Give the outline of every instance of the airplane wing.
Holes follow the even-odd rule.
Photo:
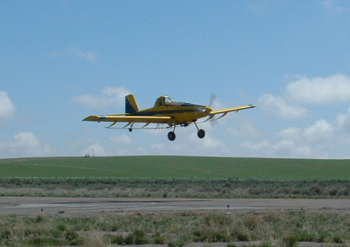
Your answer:
[[[210,112],[210,115],[213,115],[225,113],[236,111],[237,112],[241,110],[252,108],[256,107],[255,103],[254,105],[247,105],[236,107],[219,110],[213,111]]]
[[[87,117],[82,121],[86,121],[107,122],[115,122],[113,123],[122,122],[127,122],[132,123],[136,122],[141,123],[170,123],[172,122],[172,118],[167,116],[135,116],[115,115],[94,115]]]
[[[237,112],[241,110],[248,109],[256,107],[255,103],[250,105],[246,105],[237,107],[229,108],[224,109],[220,110],[211,111],[209,114],[209,118],[204,121],[206,121],[211,120],[215,115],[219,114],[223,114],[223,115],[216,119],[219,119],[225,116],[226,116],[227,113],[232,112]]]

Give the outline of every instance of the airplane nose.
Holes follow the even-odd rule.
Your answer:
[[[195,108],[195,111],[196,113],[201,115],[204,116],[208,115],[212,110],[212,108],[205,106],[199,106]]]
[[[202,106],[201,107],[197,107],[195,110],[195,112],[200,113],[205,113],[208,114],[206,113],[211,112],[211,108],[210,107]]]
[[[199,108],[199,111],[204,113],[208,113],[212,111],[213,110],[209,107],[203,107]]]
[[[212,110],[212,108],[210,107],[206,107],[205,111],[207,114],[211,112]]]

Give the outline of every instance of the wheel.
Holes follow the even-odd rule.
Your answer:
[[[200,138],[204,138],[205,134],[205,131],[203,129],[199,129],[197,133],[198,137]]]
[[[175,133],[172,131],[168,133],[168,138],[170,141],[174,141],[176,137]]]
[[[129,128],[129,132],[132,132],[132,128]]]

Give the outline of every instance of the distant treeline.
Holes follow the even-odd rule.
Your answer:
[[[323,180],[319,181],[315,180],[294,181],[252,180],[226,179],[141,179],[98,178],[0,178],[0,196],[57,196],[80,197],[162,197],[176,198],[174,197],[193,198],[343,198],[350,196],[350,181],[346,180]]]

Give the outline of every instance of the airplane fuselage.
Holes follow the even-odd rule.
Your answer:
[[[175,124],[188,124],[194,122],[198,119],[208,116],[212,109],[209,107],[201,105],[197,105],[189,103],[174,102],[170,102],[163,105],[150,108],[143,110],[130,114],[130,116],[170,116]]]

